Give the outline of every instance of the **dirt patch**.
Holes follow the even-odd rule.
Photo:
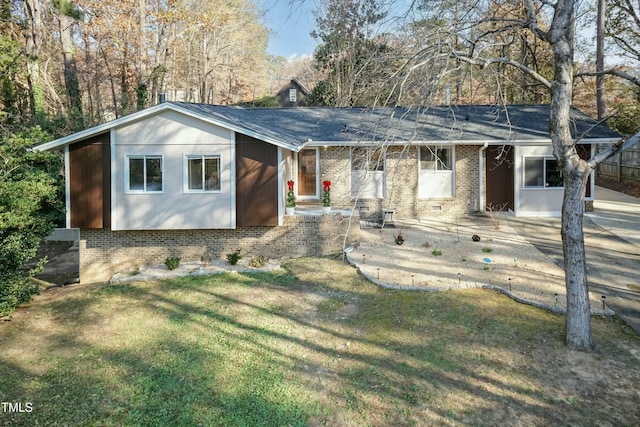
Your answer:
[[[618,181],[612,178],[598,176],[596,179],[596,185],[626,194],[635,197],[640,198],[640,182],[626,181]]]
[[[548,256],[537,249],[508,225],[508,215],[497,213],[493,216],[425,219],[396,221],[394,228],[361,230],[361,244],[348,256],[365,275],[384,286],[421,290],[442,290],[477,287],[487,285],[498,286],[518,297],[548,307],[561,309],[566,307],[566,290],[564,280],[564,271]],[[601,304],[600,295],[590,293],[591,307],[596,310]],[[402,234],[404,243],[400,245],[396,244],[396,236]]]
[[[627,287],[630,290],[634,292],[640,292],[640,285],[630,284],[628,284]]]

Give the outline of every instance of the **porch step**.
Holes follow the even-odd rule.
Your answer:
[[[312,207],[316,207],[320,208],[323,204],[318,200],[296,200],[296,206]]]

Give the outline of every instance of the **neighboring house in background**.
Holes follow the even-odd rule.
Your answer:
[[[118,119],[38,146],[37,150],[65,149],[67,228],[80,228],[81,282],[105,280],[118,271],[162,263],[167,256],[179,256],[188,261],[217,257],[241,247],[245,254],[260,253],[272,256],[327,253],[342,250],[344,244],[357,239],[357,225],[348,226],[349,210],[357,216],[380,217],[385,210],[394,210],[396,218],[412,218],[436,215],[455,215],[500,208],[525,216],[559,216],[563,192],[561,172],[554,158],[548,133],[549,107],[540,105],[395,108],[303,108],[257,109],[173,102],[167,102]],[[571,111],[574,135],[580,138],[579,154],[586,159],[592,155],[596,145],[617,142],[619,135],[575,109]],[[285,215],[286,181],[294,180],[298,205],[307,204],[305,214]],[[344,214],[320,215],[321,182],[331,180],[331,205]],[[594,181],[592,176],[587,189],[586,204],[593,202]],[[309,206],[318,206],[318,215],[309,215]]]
[[[296,79],[292,79],[277,92],[276,97],[279,107],[302,107],[307,106],[307,99],[309,95],[309,91],[305,88],[303,84]]]

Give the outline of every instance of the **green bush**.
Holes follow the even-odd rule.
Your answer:
[[[165,264],[168,270],[175,270],[179,265],[181,258],[179,257],[169,257],[165,259]]]
[[[233,252],[226,255],[226,259],[229,264],[232,265],[236,265],[241,258],[242,258],[240,254],[240,249],[237,249],[237,250]]]
[[[295,195],[293,190],[289,190],[287,194],[286,205],[287,208],[290,208],[295,207]]]
[[[26,265],[33,260],[40,245],[64,215],[59,190],[61,163],[60,157],[50,153],[34,152],[29,148],[33,145],[47,140],[51,137],[38,127],[33,127],[21,133],[0,138],[0,216],[0,316],[8,316],[17,305],[29,301],[32,295],[39,293],[39,286],[28,279],[42,269],[45,260],[41,260],[35,268],[25,269]]]

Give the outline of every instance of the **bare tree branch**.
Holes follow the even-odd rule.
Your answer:
[[[615,155],[619,153],[627,150],[640,143],[640,131],[627,139],[622,138],[616,143],[599,152],[588,161],[588,164],[592,169],[602,162]]]
[[[640,87],[640,78],[631,75],[617,68],[610,68],[599,72],[582,72],[575,75],[575,77],[590,76],[595,76],[607,74],[616,76],[624,79]]]
[[[536,36],[545,41],[550,42],[550,35],[548,32],[544,31],[538,26],[537,15],[537,8],[536,8],[533,0],[524,0],[525,10],[528,19],[526,25]]]
[[[502,23],[506,23],[510,25],[508,25],[497,28],[493,28],[485,31],[477,36],[475,40],[481,40],[488,36],[504,32],[513,30],[515,28],[521,29],[524,28],[528,28],[528,23],[525,21],[513,19],[503,18],[492,18],[490,19],[483,20],[479,23],[490,23],[494,24],[498,22]]]
[[[586,137],[590,132],[598,126],[604,123],[609,119],[617,115],[619,113],[615,112],[604,117],[599,120],[582,133],[581,135],[574,140],[572,145],[574,146],[580,143],[580,141]]]
[[[532,69],[518,62],[505,57],[487,59],[471,58],[465,55],[467,53],[457,52],[452,53],[456,58],[468,63],[484,68],[492,64],[497,63],[507,64],[515,67],[526,73],[538,81],[547,88],[551,90],[551,82],[543,76]]]

